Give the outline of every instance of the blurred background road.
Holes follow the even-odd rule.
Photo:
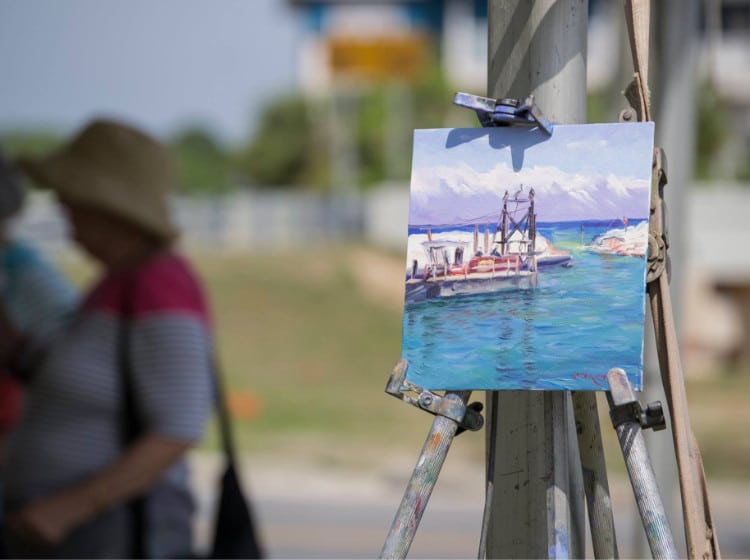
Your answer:
[[[183,227],[182,248],[195,262],[207,286],[216,320],[217,336],[248,487],[272,557],[371,557],[378,554],[431,419],[383,394],[388,374],[399,356],[412,129],[477,125],[471,113],[451,106],[454,91],[486,91],[487,7],[486,0],[224,0],[220,3],[203,0],[65,0],[0,0],[0,143],[9,154],[49,150],[93,116],[110,115],[133,122],[162,138],[174,151],[181,179],[173,211]],[[686,84],[677,94],[686,107],[670,136],[679,138],[690,157],[669,159],[670,177],[688,177],[667,187],[675,201],[669,215],[675,275],[673,284],[692,421],[704,456],[724,557],[750,557],[750,406],[750,45],[750,0],[687,0],[681,8],[698,12],[691,37]],[[484,434],[465,434],[455,444],[412,551],[418,557],[473,557],[476,553],[483,497]],[[620,93],[632,76],[621,1],[589,0],[588,122],[615,122],[625,102]],[[46,250],[80,286],[91,277],[91,266],[72,250],[51,199],[35,192],[15,232]],[[618,537],[623,555],[639,555],[632,504],[617,446],[609,430],[604,430],[618,519]],[[204,540],[215,492],[216,440],[212,431],[195,455],[194,479],[200,498],[199,537]],[[654,452],[671,449],[666,432],[648,435]],[[658,14],[653,25],[680,20],[682,13]],[[654,79],[653,99],[664,99],[668,87]],[[673,465],[661,467],[667,485],[674,484]]]
[[[365,469],[324,466],[308,461],[291,461],[286,457],[247,457],[244,481],[249,494],[253,496],[254,508],[270,558],[372,558],[378,556],[410,475],[418,449],[412,458],[405,453],[373,463]],[[456,443],[440,477],[409,554],[413,558],[476,558],[482,521],[484,468],[483,463],[463,456],[461,441]],[[750,486],[714,480],[710,487],[723,556],[727,558],[746,558],[750,540],[747,528],[747,505],[750,498]],[[634,537],[643,533],[627,476],[620,472],[610,479],[619,551],[622,558],[639,557],[639,550],[633,546]],[[203,543],[212,517],[211,487],[205,484],[218,476],[220,463],[214,455],[198,454],[194,458],[196,485],[200,490],[199,542]],[[679,525],[674,527],[676,541],[682,540]],[[589,541],[587,555],[594,557]],[[684,551],[684,544],[677,544]]]

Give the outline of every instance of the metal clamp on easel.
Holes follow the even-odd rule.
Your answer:
[[[551,135],[553,130],[553,124],[545,118],[535,101],[533,95],[529,95],[525,100],[512,98],[494,99],[461,92],[456,92],[453,103],[458,106],[469,108],[475,111],[480,122],[483,127],[503,126],[538,126],[546,135]]]
[[[653,558],[679,558],[678,554],[650,460],[642,430],[644,428],[664,429],[666,425],[660,403],[651,403],[644,412],[636,398],[626,374],[623,369],[615,368],[609,371],[607,377],[610,389],[606,394],[610,407],[610,414],[620,445],[631,482],[639,511],[644,527],[647,528],[646,535]]]
[[[485,421],[480,413],[482,407],[481,403],[466,404],[470,396],[470,391],[449,391],[442,397],[405,380],[408,363],[402,359],[395,366],[389,378],[386,388],[387,393],[416,407],[434,414],[435,418],[381,552],[381,558],[405,558],[410,547],[454,437],[467,429],[474,431],[481,429]]]
[[[449,392],[442,396],[425,389],[405,380],[407,365],[406,360],[400,360],[391,374],[386,389],[386,393],[414,406],[437,416],[442,416],[452,420],[458,424],[457,434],[466,430],[477,431],[483,427],[484,420],[480,413],[482,409],[482,404],[478,402],[467,405],[464,399],[460,398],[456,392]]]
[[[626,422],[638,422],[642,429],[653,429],[657,431],[666,429],[666,422],[661,401],[655,401],[648,404],[645,409],[641,405],[628,385],[621,384],[610,385],[610,389],[607,393],[607,397],[610,407],[610,417],[615,428]],[[616,377],[616,381],[621,381],[621,377]]]

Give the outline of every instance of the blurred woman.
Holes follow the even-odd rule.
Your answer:
[[[174,181],[171,160],[160,143],[128,125],[100,119],[90,124],[58,151],[40,159],[21,159],[18,164],[38,185],[53,189],[67,214],[75,242],[101,267],[101,275],[80,305],[70,325],[52,343],[30,377],[28,403],[8,454],[6,507],[8,555],[19,557],[183,557],[191,554],[191,516],[193,508],[188,483],[186,453],[201,437],[212,406],[211,360],[212,346],[208,313],[200,284],[186,261],[172,247],[177,232],[169,217],[167,197]]]

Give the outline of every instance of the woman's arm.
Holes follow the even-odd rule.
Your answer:
[[[27,540],[52,545],[62,542],[73,529],[107,511],[127,502],[144,493],[155,484],[165,471],[188,451],[194,444],[152,434],[139,438],[116,460],[91,478],[79,485],[40,499],[15,512],[8,512],[7,521],[14,532]]]

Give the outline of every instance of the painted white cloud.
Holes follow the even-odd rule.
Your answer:
[[[506,163],[501,163],[488,172],[479,172],[463,162],[456,165],[433,166],[413,170],[411,184],[410,224],[455,224],[476,221],[479,217],[499,214],[506,189],[511,196],[523,186],[524,193],[534,188],[536,195],[536,209],[539,222],[571,221],[575,220],[610,219],[625,216],[632,218],[644,218],[648,216],[650,184],[647,180],[618,176],[612,174],[591,176],[564,172],[553,166],[541,166],[527,167],[517,173]]]

